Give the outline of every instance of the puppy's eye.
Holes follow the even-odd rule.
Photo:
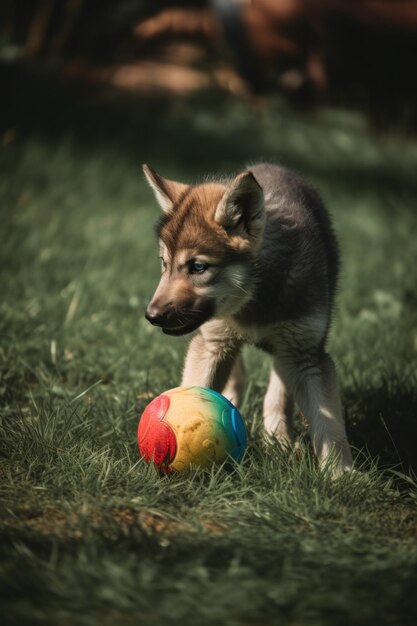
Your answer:
[[[195,260],[189,262],[189,272],[193,274],[201,274],[205,272],[208,268],[208,264]]]

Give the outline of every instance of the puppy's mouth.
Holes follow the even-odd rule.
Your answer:
[[[211,318],[214,312],[214,306],[212,302],[208,302],[198,316],[193,319],[188,321],[183,324],[176,326],[168,326],[166,327],[162,326],[162,330],[164,334],[172,336],[182,336],[188,334],[197,330],[200,326]]]
[[[172,328],[162,328],[163,333],[167,335],[176,336],[181,336],[192,332],[198,329],[204,321],[197,320],[192,323]]]

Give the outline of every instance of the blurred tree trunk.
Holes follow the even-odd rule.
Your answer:
[[[26,41],[24,52],[26,57],[30,58],[34,58],[38,57],[44,46],[51,18],[54,10],[55,0],[39,0],[38,3],[37,9],[30,25]]]
[[[58,31],[54,37],[51,44],[52,50],[57,56],[61,56],[72,33],[74,25],[82,7],[84,0],[67,0],[63,16]]]

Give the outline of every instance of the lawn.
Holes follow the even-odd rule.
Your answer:
[[[310,113],[293,111],[275,99],[258,108],[214,94],[186,101],[144,100],[137,102],[65,100],[57,93],[22,101],[10,119],[17,133],[8,135],[0,148],[1,274],[0,417],[0,592],[4,624],[122,624],[207,626],[310,625],[416,624],[417,617],[417,484],[412,471],[417,469],[417,294],[417,139],[395,129],[375,130],[361,113],[322,108]],[[329,348],[337,362],[348,430],[359,470],[334,481],[315,467],[305,442],[295,457],[262,437],[262,398],[268,377],[268,359],[250,348],[245,354],[250,379],[242,408],[249,432],[248,450],[242,465],[231,474],[221,468],[162,478],[137,457],[136,432],[139,416],[150,398],[179,383],[185,340],[165,337],[144,320],[143,313],[158,278],[159,264],[153,226],[159,211],[138,167],[147,161],[168,177],[191,182],[211,172],[231,172],[258,158],[274,159],[299,170],[318,187],[332,213],[343,256],[343,267]],[[306,442],[301,421],[298,436]]]

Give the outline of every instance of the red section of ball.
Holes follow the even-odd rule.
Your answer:
[[[139,450],[145,461],[149,462],[153,461],[157,466],[162,467],[167,466],[174,459],[176,452],[176,439],[174,431],[163,419],[167,412],[170,404],[170,400],[168,396],[162,394],[153,400],[146,408],[140,419],[138,429],[138,444]]]

